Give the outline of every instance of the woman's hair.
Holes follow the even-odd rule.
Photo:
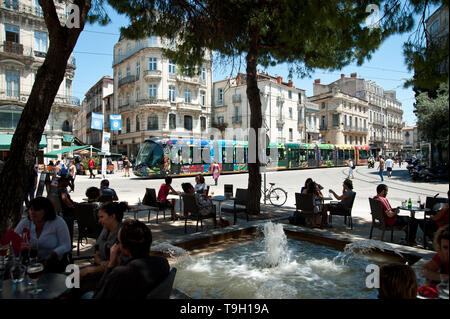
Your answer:
[[[190,183],[182,183],[182,188],[185,193],[188,193],[189,192],[191,188],[193,188],[192,184]]]
[[[313,178],[307,178],[305,182],[305,188],[307,188],[309,183],[314,181],[311,179]]]
[[[86,195],[88,199],[97,199],[100,195],[100,189],[96,187],[90,187],[86,190],[85,195]]]
[[[197,174],[198,179],[200,184],[204,184],[205,182],[205,180],[204,176],[199,174],[198,176]]]
[[[441,249],[441,243],[442,239],[446,239],[449,240],[449,229],[448,224],[438,229],[434,237],[434,239],[433,244],[436,251],[439,252]]]
[[[316,192],[316,185],[317,185],[314,181],[310,180],[312,181],[307,185],[307,194],[315,194]]]
[[[105,202],[99,209],[99,211],[104,211],[108,216],[112,216],[114,213],[116,220],[120,223],[121,223],[124,215],[124,212],[128,209],[128,205],[124,202]]]
[[[353,182],[349,179],[348,178],[344,180],[344,184],[351,190],[353,189]]]
[[[133,258],[140,258],[149,256],[150,248],[152,241],[152,234],[150,229],[142,222],[137,220],[128,219],[123,222],[119,232],[119,239],[123,247],[129,250]]]
[[[45,221],[54,220],[56,217],[56,211],[54,206],[50,199],[43,197],[37,197],[30,201],[30,207],[34,210],[44,210],[44,214],[43,218]]]
[[[414,271],[410,266],[399,263],[392,263],[381,266],[379,277],[380,279],[378,291],[378,299],[415,299],[417,296],[418,285],[416,275]]]

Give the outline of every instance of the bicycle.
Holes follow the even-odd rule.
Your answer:
[[[283,205],[284,205],[287,200],[287,192],[281,188],[277,187],[278,188],[274,188],[275,183],[268,183],[270,184],[270,188],[265,190],[262,188],[261,190],[264,200],[268,199],[272,205],[279,207]]]

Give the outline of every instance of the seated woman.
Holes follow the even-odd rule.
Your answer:
[[[204,177],[201,175],[197,175],[195,178],[196,184],[194,187],[196,193],[201,194],[199,195],[207,196],[207,185],[206,185]]]
[[[304,191],[308,188],[308,184],[312,182],[313,182],[312,178],[307,178],[305,182],[305,184],[301,189],[300,193],[304,193]]]
[[[121,225],[124,213],[129,207],[123,202],[106,202],[99,208],[98,215],[99,223],[102,225],[103,229],[98,238],[95,245],[95,252],[94,265],[86,267],[80,270],[80,293],[94,289],[96,284],[100,279],[106,269],[110,255],[110,248],[117,242],[117,235]]]
[[[425,286],[431,286],[437,284],[442,281],[448,283],[449,277],[449,236],[448,223],[447,225],[439,229],[436,233],[434,240],[434,247],[437,252],[430,261],[423,266],[420,271],[421,275],[427,279]]]
[[[196,203],[199,208],[199,213],[203,216],[207,216],[212,218],[214,223],[214,227],[218,226],[217,225],[216,216],[216,208],[215,206],[209,198],[205,198],[197,193],[195,191],[194,187],[189,183],[183,183],[182,186],[184,193],[194,195]]]
[[[312,213],[317,214],[320,212],[321,208],[321,201],[323,197],[323,196],[318,186],[314,181],[310,181],[307,185],[308,185],[306,189],[301,193],[305,194],[309,194],[313,195],[314,211],[312,212],[306,212],[308,213]],[[317,216],[312,218],[312,228],[318,228],[320,227],[316,224],[319,223],[320,225],[321,216]]]
[[[38,197],[30,201],[29,217],[22,219],[16,227],[14,231],[20,235],[24,232],[25,228],[30,231],[31,247],[37,248],[37,256],[38,260],[42,261],[47,272],[63,272],[68,262],[67,255],[72,249],[72,244],[70,238],[69,230],[65,221],[61,217],[56,215],[55,209],[51,201],[47,198],[42,197]]]

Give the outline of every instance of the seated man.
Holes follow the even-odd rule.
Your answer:
[[[386,225],[391,226],[409,226],[406,232],[406,244],[411,245],[415,244],[415,241],[418,224],[416,219],[405,216],[398,216],[399,210],[398,208],[393,209],[389,202],[386,198],[388,192],[388,188],[386,184],[381,184],[377,186],[377,195],[373,198],[379,200],[382,202]]]
[[[199,213],[203,216],[211,216],[213,219],[215,228],[217,226],[216,215],[216,211],[215,207],[209,198],[206,198],[195,192],[195,190],[191,183],[183,183],[182,186],[183,191],[187,194],[191,194],[194,195],[197,204],[199,208]]]
[[[143,223],[137,220],[125,220],[119,231],[117,239],[118,242],[111,247],[110,254],[110,258],[105,271],[93,296],[94,299],[128,299],[133,300],[140,299],[142,300],[169,275],[170,267],[166,258],[161,256],[149,256],[152,239],[152,234],[150,229]]]
[[[336,203],[325,204],[323,209],[322,218],[322,223],[325,227],[329,225],[328,224],[327,212],[337,212],[344,213],[348,209],[350,209],[352,203],[351,202],[352,198],[355,193],[353,190],[353,184],[351,180],[347,178],[343,183],[343,191],[341,196],[337,195],[334,191],[330,189],[329,192],[333,194],[335,198],[340,202]]]
[[[87,196],[88,200],[88,202],[97,202],[99,197],[101,196],[101,194],[100,189],[99,189],[96,187],[90,187],[86,190],[85,195]]]
[[[157,197],[161,208],[170,208],[171,210],[171,220],[175,220],[175,219],[180,216],[176,216],[175,209],[175,199],[167,199],[168,194],[174,194],[178,195],[180,193],[173,189],[171,185],[172,181],[172,177],[168,176],[165,179],[165,183],[161,184],[160,188],[158,192],[158,197]]]
[[[105,179],[101,181],[101,189],[100,189],[102,197],[103,196],[112,196],[113,201],[118,201],[118,197],[114,189],[110,188],[109,187],[109,181]]]

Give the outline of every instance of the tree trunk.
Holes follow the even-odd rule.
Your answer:
[[[39,143],[55,97],[63,80],[66,71],[67,61],[70,56],[77,41],[79,35],[83,29],[90,6],[90,0],[77,1],[80,11],[80,28],[67,28],[61,26],[52,0],[48,1],[40,1],[49,33],[50,43],[49,48],[42,66],[38,69],[33,87],[18,124],[13,137],[8,158],[0,177],[0,238],[9,229],[15,226],[20,219],[24,200],[29,186],[29,181],[34,168],[35,160],[39,147]]]
[[[250,128],[254,130],[256,134],[256,146],[253,140],[249,138],[248,148],[250,154],[250,150],[256,150],[256,163],[248,163],[248,169],[249,173],[248,182],[248,202],[247,209],[249,214],[260,214],[261,183],[260,164],[258,150],[258,129],[262,127],[262,118],[261,103],[258,85],[257,82],[257,67],[258,53],[257,49],[258,37],[257,33],[253,32],[251,36],[252,38],[252,45],[246,57],[247,87],[246,92],[250,107],[251,113],[250,124]]]

